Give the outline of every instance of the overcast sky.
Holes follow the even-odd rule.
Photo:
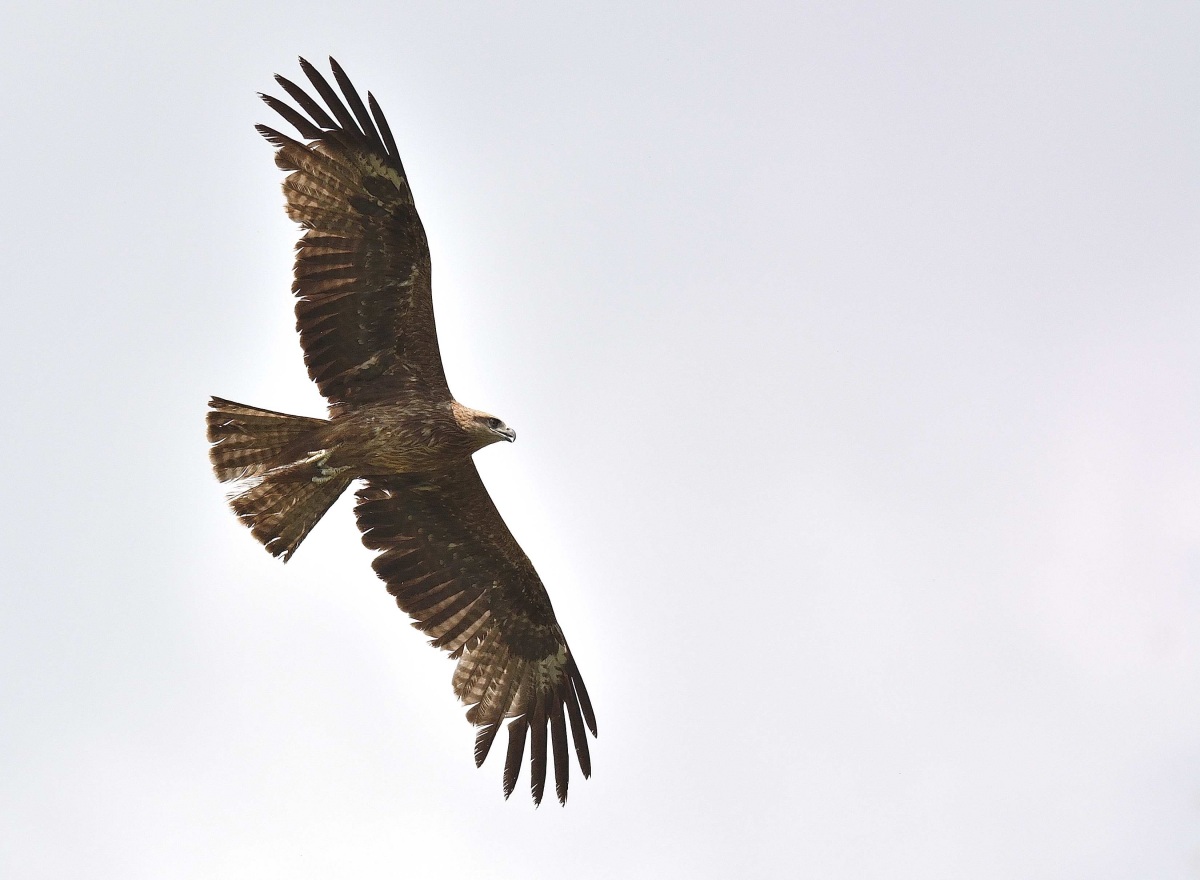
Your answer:
[[[24,878],[730,878],[1196,878],[1200,873],[1200,7],[1193,3],[320,3],[48,3],[9,7],[0,39],[2,202],[5,408],[0,633],[0,875]],[[542,574],[595,701],[594,778],[573,780],[569,805],[531,806],[526,781],[504,802],[499,757],[474,768],[471,730],[449,686],[453,664],[409,626],[373,573],[344,498],[285,567],[267,555],[230,512],[207,463],[203,419],[208,394],[309,415],[324,414],[294,336],[289,281],[294,228],[283,214],[279,174],[252,123],[277,123],[255,97],[302,54],[321,64],[332,53],[388,113],[430,238],[442,352],[455,396],[512,424],[520,440],[476,457],[500,510]]]

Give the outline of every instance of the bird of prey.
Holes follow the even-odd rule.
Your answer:
[[[264,94],[261,99],[297,131],[299,140],[260,124],[256,129],[276,148],[275,163],[288,174],[283,184],[287,215],[304,229],[296,247],[293,289],[297,327],[308,373],[330,405],[328,419],[289,415],[213,397],[206,417],[210,456],[218,480],[232,483],[231,507],[268,551],[286,561],[337,498],[359,479],[355,512],[365,546],[377,552],[372,567],[416,626],[457,660],[452,686],[476,726],[475,761],[482,765],[505,718],[509,737],[502,785],[507,799],[516,784],[529,736],[532,797],[541,803],[551,753],[557,797],[565,805],[569,773],[568,724],[580,769],[586,778],[591,770],[587,732],[598,732],[590,699],[540,578],[498,513],[473,463],[471,454],[492,443],[515,440],[515,433],[498,418],[456,402],[447,386],[439,351],[432,305],[430,251],[391,129],[370,92],[365,105],[337,61],[329,60],[341,96],[315,67],[301,57],[300,65],[317,97],[280,75],[274,78],[295,105]]]

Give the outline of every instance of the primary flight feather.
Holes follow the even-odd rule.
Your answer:
[[[365,546],[379,552],[372,566],[416,626],[458,661],[452,684],[477,730],[474,760],[482,765],[503,722],[510,718],[503,782],[506,798],[515,787],[529,739],[532,796],[540,804],[552,755],[557,797],[565,804],[569,777],[568,729],[583,776],[591,773],[587,733],[598,730],[587,691],[537,572],[507,528],[478,475],[471,454],[492,443],[516,437],[497,417],[458,404],[448,389],[438,347],[432,302],[429,248],[391,130],[372,94],[365,105],[339,65],[330,58],[336,91],[314,66],[300,58],[301,68],[320,101],[295,82],[275,77],[295,105],[265,94],[260,97],[299,134],[299,140],[261,124],[256,128],[276,148],[275,163],[289,173],[283,184],[288,215],[305,229],[297,245],[293,287],[298,332],[309,374],[329,403],[329,419],[298,417],[212,397],[207,419],[210,456],[218,479],[234,483],[231,507],[268,551],[287,560],[336,499],[356,480],[361,480],[355,511]]]

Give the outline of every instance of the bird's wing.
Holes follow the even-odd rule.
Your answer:
[[[452,683],[457,694],[468,706],[467,719],[478,726],[475,750],[476,764],[482,764],[504,719],[511,718],[504,776],[505,797],[513,791],[523,761],[527,732],[531,740],[531,784],[534,801],[540,803],[546,778],[549,733],[558,799],[565,803],[569,776],[568,720],[579,765],[585,777],[590,775],[590,756],[584,724],[596,736],[595,718],[584,683],[554,615],[548,595],[530,561],[509,532],[470,459],[448,474],[372,477],[358,495],[356,514],[366,547],[381,551],[372,564],[402,609],[415,618],[414,625],[432,637],[433,643],[459,659]]]
[[[340,66],[331,57],[330,65],[345,102],[310,62],[300,59],[301,67],[325,106],[296,84],[279,75],[275,79],[300,109],[269,95],[260,97],[299,132],[299,141],[261,124],[256,129],[277,148],[276,165],[290,173],[283,183],[288,215],[305,229],[297,245],[294,284],[297,324],[309,374],[333,406],[348,406],[414,392],[428,397],[449,398],[437,341],[432,302],[430,257],[428,244],[391,131],[375,99],[368,93],[369,112]]]

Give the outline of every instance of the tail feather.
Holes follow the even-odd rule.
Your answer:
[[[295,450],[302,453],[316,450],[296,449],[297,445],[314,435],[326,422],[321,419],[296,416],[248,406],[212,396],[209,404],[211,408],[207,415],[208,439],[211,444],[210,457],[219,480],[225,482],[264,475],[272,469],[291,463],[280,458],[283,453]]]
[[[210,458],[219,481],[236,483],[229,502],[239,517],[271,554],[288,560],[314,526],[354,479],[343,474],[330,474],[321,467],[328,451],[320,448],[320,428],[326,424],[325,420],[295,416],[243,405],[213,397],[207,417]]]
[[[340,475],[322,483],[314,483],[311,476],[285,472],[272,474],[256,479],[243,491],[232,496],[230,502],[235,512],[270,553],[287,561],[314,526],[349,485],[352,479]]]

